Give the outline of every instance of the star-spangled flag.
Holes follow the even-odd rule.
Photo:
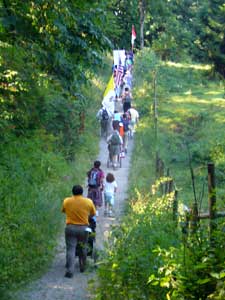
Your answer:
[[[134,44],[134,42],[136,38],[136,33],[134,25],[132,25],[132,30],[131,37],[131,41],[132,47]]]
[[[119,87],[121,83],[123,78],[124,70],[122,65],[121,65],[117,66],[117,67],[115,79],[115,86],[118,87]]]

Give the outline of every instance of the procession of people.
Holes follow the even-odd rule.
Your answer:
[[[107,87],[102,101],[102,105],[95,116],[99,120],[100,134],[101,138],[105,141],[105,146],[108,153],[107,168],[109,169],[106,176],[101,167],[102,162],[98,160],[94,161],[93,165],[87,173],[87,197],[83,197],[83,187],[79,185],[75,185],[72,189],[72,196],[64,199],[62,207],[62,212],[66,214],[66,226],[65,230],[66,250],[66,270],[65,277],[72,278],[74,270],[74,261],[76,256],[78,244],[82,243],[79,258],[80,272],[84,272],[86,265],[86,260],[88,253],[87,249],[90,226],[90,217],[96,226],[96,219],[99,215],[100,207],[104,208],[103,218],[114,217],[114,211],[115,197],[116,193],[119,189],[116,179],[116,174],[111,173],[122,166],[122,159],[125,159],[128,152],[128,146],[129,140],[133,138],[136,126],[139,120],[139,114],[134,105],[134,100],[132,94],[132,83],[133,55],[132,51],[127,52],[124,50],[114,50],[114,63],[112,69],[112,76]]]

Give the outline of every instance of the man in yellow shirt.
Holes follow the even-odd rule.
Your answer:
[[[82,272],[84,271],[87,254],[87,250],[88,234],[87,228],[89,224],[88,217],[93,217],[96,213],[95,207],[91,199],[83,197],[83,188],[79,185],[75,185],[72,189],[73,196],[64,199],[63,203],[62,210],[66,215],[65,242],[66,240],[66,270],[65,277],[71,278],[73,277],[75,261],[75,254],[76,250],[77,242],[82,242],[84,246],[82,248],[82,258],[80,261],[80,271]]]

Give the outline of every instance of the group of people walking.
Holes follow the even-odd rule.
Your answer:
[[[133,103],[133,97],[131,92],[132,80],[132,76],[129,68],[123,77],[126,78],[127,72],[129,75],[129,82],[127,79],[123,81],[120,87],[120,93],[118,94],[116,93],[109,98],[107,103],[103,103],[102,107],[101,107],[96,116],[100,123],[101,135],[102,137],[106,138],[108,146],[109,155],[109,159],[114,170],[117,168],[119,161],[120,156],[123,157],[127,154],[128,146],[129,139],[132,139],[135,129],[135,127],[139,120],[139,114],[135,107]]]
[[[87,252],[87,247],[89,234],[90,220],[95,221],[99,211],[99,207],[104,206],[104,217],[113,217],[114,198],[118,187],[114,174],[110,171],[105,176],[104,172],[101,168],[101,162],[97,159],[91,168],[87,173],[87,197],[83,197],[83,187],[79,185],[72,186],[72,196],[64,199],[62,207],[62,212],[66,214],[66,226],[65,230],[66,252],[66,270],[65,277],[72,278],[74,273],[75,260],[77,245],[82,242],[80,250],[82,254],[79,258],[80,272],[85,271]],[[131,91],[132,83],[132,61],[129,55],[129,60],[126,61],[127,65],[120,84],[109,99],[107,105],[104,105],[104,100],[102,107],[97,113],[97,117],[100,122],[101,132],[101,136],[105,138],[109,155],[109,159],[112,164],[113,170],[117,170],[118,158],[125,157],[128,150],[128,144],[129,138],[133,138],[135,127],[139,119],[139,115],[133,104],[133,99]],[[115,65],[112,72],[117,73]]]
[[[112,216],[113,212],[112,210],[114,203],[114,196],[117,190],[117,183],[113,174],[109,172],[106,176],[101,168],[101,162],[97,160],[93,163],[93,167],[87,172],[87,180],[88,192],[87,197],[83,197],[83,187],[79,185],[72,186],[72,196],[64,199],[62,207],[62,212],[66,214],[66,226],[65,230],[66,252],[66,270],[65,277],[72,278],[74,273],[75,262],[75,258],[77,250],[77,246],[81,243],[83,244],[80,248],[81,253],[79,257],[80,272],[84,272],[86,264],[88,239],[89,235],[89,225],[91,221],[96,223],[96,218],[98,215],[98,208],[103,205],[102,193],[104,193],[104,216]]]

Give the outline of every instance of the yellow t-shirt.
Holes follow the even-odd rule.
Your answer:
[[[66,224],[87,225],[89,224],[88,219],[89,216],[94,216],[96,213],[95,207],[91,199],[83,197],[82,195],[77,195],[71,197],[65,198],[63,204],[62,208],[62,212],[66,213]]]

